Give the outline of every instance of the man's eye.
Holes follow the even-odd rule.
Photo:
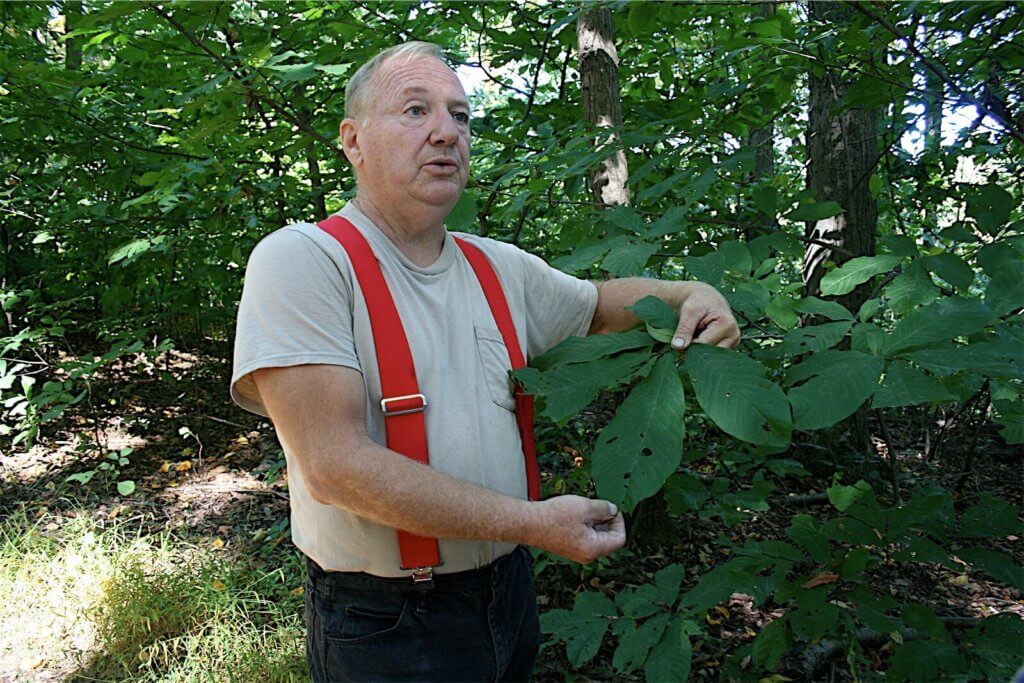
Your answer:
[[[458,123],[463,124],[468,124],[470,120],[469,114],[464,112],[454,112],[453,117]]]
[[[407,109],[407,113],[415,117],[421,116],[424,112],[424,108],[420,106],[412,106]]]

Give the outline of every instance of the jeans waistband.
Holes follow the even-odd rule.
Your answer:
[[[413,577],[383,577],[361,572],[337,572],[324,570],[314,561],[307,557],[308,572],[311,580],[316,584],[336,585],[365,590],[387,592],[406,592],[414,589]],[[489,564],[479,568],[458,572],[433,575],[433,591],[452,591],[480,589],[489,586],[492,574],[504,564],[531,555],[523,546],[519,546],[513,551]]]

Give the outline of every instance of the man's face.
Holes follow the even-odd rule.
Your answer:
[[[404,209],[425,205],[450,211],[458,201],[469,176],[470,113],[469,105],[460,82],[450,68],[433,57],[421,56],[407,61],[401,58],[389,60],[382,65],[368,85],[370,95],[357,127],[359,181],[362,189],[384,209],[400,206]]]

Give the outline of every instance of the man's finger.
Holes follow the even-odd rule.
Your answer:
[[[703,313],[698,313],[684,303],[679,312],[680,319],[672,341],[672,347],[680,351],[690,345],[694,333],[703,316]]]

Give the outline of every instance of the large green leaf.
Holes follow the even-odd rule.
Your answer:
[[[1017,564],[1012,557],[1002,552],[988,548],[973,547],[959,549],[954,552],[958,557],[1003,583],[1024,591],[1024,568]]]
[[[668,612],[663,612],[645,620],[642,624],[637,624],[633,619],[619,619],[612,630],[619,642],[613,656],[613,667],[619,672],[627,673],[636,670],[644,664],[650,651],[660,640],[668,624],[671,617]]]
[[[1017,444],[1024,443],[1024,403],[1020,400],[1012,400],[1002,399],[992,401],[995,422],[1004,426],[999,433],[1008,444]]]
[[[844,210],[837,202],[828,200],[830,201],[803,203],[788,213],[785,217],[792,221],[816,221],[842,214]]]
[[[945,252],[935,255],[922,257],[922,262],[926,269],[960,290],[968,290],[975,278],[974,271],[961,257],[949,252]]]
[[[950,297],[920,308],[899,321],[886,341],[884,349],[887,355],[894,354],[930,343],[973,334],[982,330],[994,320],[995,314],[979,300]]]
[[[1003,315],[1017,309],[1024,308],[1024,261],[1017,261],[1000,264],[993,276],[985,292],[985,303],[998,314]]]
[[[832,425],[854,413],[875,391],[884,366],[884,359],[854,351],[840,351],[829,355],[829,363],[825,365],[815,363],[815,375],[802,384],[789,390],[789,398],[792,405],[794,427],[807,430],[821,429]]]
[[[635,387],[598,438],[593,455],[592,473],[599,495],[620,504],[624,510],[631,511],[639,501],[655,494],[680,464],[684,427],[683,418],[685,409],[682,386],[672,354],[661,356],[646,378]]]
[[[880,255],[853,258],[838,268],[825,274],[821,280],[820,288],[823,295],[830,296],[843,295],[853,291],[857,286],[867,281],[874,276],[892,270],[903,258],[892,255]]]
[[[940,292],[933,282],[928,272],[921,261],[917,260],[908,266],[891,282],[884,288],[884,292],[888,299],[890,307],[895,313],[902,314],[910,312],[914,307],[932,302],[939,296]]]
[[[531,368],[527,368],[515,375],[524,379],[527,390],[544,395],[544,408],[541,414],[554,421],[560,422],[574,415],[592,402],[602,390],[614,388],[627,382],[642,365],[650,359],[649,353],[643,350],[619,354],[613,357],[586,362],[559,365],[537,376],[528,374]]]
[[[614,275],[622,277],[640,275],[652,255],[658,251],[658,245],[645,242],[638,242],[632,241],[609,252],[602,262],[600,267]]]
[[[939,680],[955,680],[957,674],[962,674],[966,668],[966,661],[954,644],[930,640],[911,640],[898,645],[891,659],[891,667],[888,680],[897,681],[910,681],[916,683],[928,683]]]
[[[935,402],[950,401],[955,398],[938,379],[904,361],[894,361],[887,370],[881,387],[874,396],[872,408],[887,408]]]
[[[591,361],[623,351],[653,346],[652,338],[642,330],[633,330],[622,333],[613,333],[580,337],[570,337],[543,354],[532,359],[531,365],[540,370],[547,370],[559,364]]]
[[[692,647],[687,629],[687,625],[682,617],[676,616],[665,631],[660,640],[652,649],[647,659],[645,670],[646,683],[662,683],[668,681],[688,681],[691,667],[692,653]]]
[[[745,355],[708,345],[696,345],[687,350],[684,363],[690,375],[698,402],[711,420],[724,431],[742,440],[763,446],[777,452],[785,449],[790,443],[792,425],[788,400],[780,387],[764,377],[764,367]]]
[[[1005,226],[1009,220],[1011,212],[1016,202],[1008,192],[994,183],[990,183],[972,188],[967,194],[967,215],[975,219],[980,229],[992,235]]]
[[[832,347],[839,343],[850,330],[852,325],[852,321],[837,321],[839,322],[826,323],[793,329],[786,333],[779,348],[783,352],[795,355],[811,352],[819,352]]]
[[[570,663],[576,667],[580,666],[591,660],[598,652],[605,634],[617,612],[613,602],[603,594],[594,592],[577,593],[573,610],[556,609],[540,614],[540,624],[542,632],[566,643],[566,652]]]

